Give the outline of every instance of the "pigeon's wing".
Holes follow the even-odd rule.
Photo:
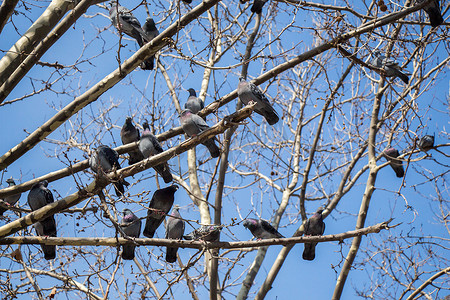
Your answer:
[[[199,116],[195,114],[192,114],[192,117],[193,121],[197,127],[200,131],[201,132],[202,132],[210,128],[203,119]]]
[[[255,84],[251,83],[249,83],[250,88],[254,96],[262,103],[270,105],[270,103],[266,96],[263,93],[260,88],[258,88]]]
[[[106,160],[110,163],[111,166],[116,167],[116,169],[120,169],[121,167],[118,161],[119,156],[117,152],[115,150],[108,147],[107,148],[103,148],[104,152],[104,156]]]
[[[43,189],[44,196],[47,204],[52,203],[54,202],[54,198],[53,195],[49,189],[45,188],[46,189]]]
[[[322,226],[321,235],[323,235],[325,230],[325,226],[326,227],[324,222],[322,220]]]
[[[263,230],[268,232],[273,235],[278,237],[282,237],[282,236],[268,221],[264,220],[261,219],[260,222]]]
[[[158,154],[163,152],[164,151],[160,143],[156,137],[152,133],[150,136],[151,143],[152,142],[155,149]]]

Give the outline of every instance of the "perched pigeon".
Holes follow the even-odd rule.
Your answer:
[[[216,241],[219,239],[220,231],[222,230],[222,226],[218,225],[203,225],[198,229],[196,229],[187,235],[182,237],[187,240],[199,240],[208,241],[213,242],[211,241]]]
[[[264,117],[270,125],[273,125],[279,121],[278,115],[272,106],[267,98],[259,88],[255,84],[251,83],[245,81],[244,77],[240,77],[237,91],[239,99],[244,105],[248,105],[251,102],[255,102],[256,106],[254,107],[254,111]]]
[[[187,4],[190,4],[192,1],[193,0],[181,0]]]
[[[156,26],[154,21],[152,18],[148,17],[143,27],[142,28],[145,33],[147,38],[149,42],[150,41],[160,34]],[[154,55],[145,60],[141,65],[141,68],[145,70],[152,70],[154,67]]]
[[[135,39],[141,48],[149,40],[146,34],[142,28],[140,23],[130,10],[122,6],[118,6],[112,2],[112,6],[109,10],[109,14],[113,25],[120,31]]]
[[[434,148],[434,136],[428,135],[424,135],[420,140],[418,144],[419,149],[426,152]]]
[[[262,9],[264,5],[267,1],[268,0],[254,0],[253,4],[251,8],[251,12],[258,14],[260,14],[262,13]]]
[[[423,8],[428,15],[431,25],[433,28],[438,26],[442,24],[444,21],[441,12],[439,2],[439,0],[434,0],[430,2]],[[421,3],[426,0],[419,0],[416,2]]]
[[[185,104],[185,109],[189,109],[192,113],[196,114],[204,108],[204,104],[196,95],[196,93],[194,89],[193,88],[189,88],[188,91],[190,95],[188,98],[186,103]]]
[[[8,196],[2,200],[5,202],[11,206],[12,206],[17,203],[21,196],[21,193],[17,193],[19,194],[15,194]],[[15,186],[16,185],[14,180],[11,178],[9,179],[7,179],[6,182],[8,183],[9,187]],[[0,207],[0,216],[4,215],[2,214],[8,209]]]
[[[139,144],[139,150],[143,155],[145,159],[149,157],[164,152],[158,140],[150,131],[149,125],[146,121],[143,125],[144,131],[142,134]],[[155,166],[154,168],[157,173],[161,175],[165,183],[172,182],[173,178],[171,173],[167,162],[163,163]]]
[[[405,82],[407,85],[409,81],[409,77],[404,73],[400,71],[400,68],[397,63],[387,58],[383,55],[382,55],[380,51],[375,51],[373,52],[374,56],[372,63],[372,65],[385,71],[385,76],[388,77],[398,77],[404,82]]]
[[[190,137],[195,136],[210,128],[206,123],[199,115],[193,114],[191,110],[186,109],[181,112],[180,117],[181,124],[182,128],[186,134]],[[212,157],[215,158],[220,155],[220,150],[215,143],[213,138],[201,143],[207,147]]]
[[[105,145],[100,145],[91,155],[89,159],[89,163],[90,167],[93,171],[99,175],[103,173],[107,173],[111,171],[121,169],[121,167],[118,160],[119,156],[117,152],[109,147]],[[124,185],[128,186],[130,184],[122,179],[117,181],[113,182],[115,188],[116,194],[119,198],[124,192]]]
[[[325,224],[322,217],[323,208],[319,207],[315,214],[306,221],[304,227],[304,236],[318,236],[323,235],[325,228]],[[315,248],[318,243],[304,243],[304,249],[302,257],[305,260],[314,260],[315,256]]]
[[[125,123],[122,128],[120,134],[123,145],[139,141],[140,137],[139,130],[133,125],[131,117],[127,117]],[[130,151],[129,154],[129,161],[128,159],[129,165],[130,165],[134,164],[144,159],[144,158],[141,152],[137,148],[136,150]]]
[[[177,185],[174,185],[161,189],[155,191],[149,205],[146,222],[143,235],[151,239],[154,235],[156,230],[164,220],[166,214],[168,214],[174,202],[174,193],[177,191],[178,187]]]
[[[48,184],[47,180],[45,180],[40,182],[33,185],[28,195],[28,203],[32,211],[37,210],[49,204],[54,202],[53,196],[50,190],[47,188]],[[57,237],[57,231],[55,219],[53,214],[45,219],[35,223],[34,226],[38,235],[40,236]],[[56,256],[56,246],[52,245],[47,245],[41,244],[45,259],[48,260],[54,259]]]
[[[128,209],[123,209],[123,215],[122,222],[120,225],[121,228],[128,237],[139,238],[141,229],[142,221],[135,215],[134,215],[132,211]],[[124,260],[133,260],[135,256],[135,245],[124,245],[123,250],[121,255]]]
[[[400,178],[404,176],[404,171],[402,161],[396,158],[400,155],[397,149],[393,148],[385,149],[383,153],[385,157],[390,163],[390,165],[395,172],[396,176]]]
[[[178,239],[180,240],[183,236],[185,228],[184,222],[181,218],[179,211],[179,207],[176,205],[173,209],[171,215],[169,216],[165,226],[166,230],[166,234],[165,239]],[[176,261],[177,254],[178,248],[176,247],[166,247],[166,262],[172,263]]]
[[[284,236],[279,233],[268,221],[261,219],[259,220],[251,218],[247,218],[243,223],[243,226],[250,230],[254,237],[258,239],[284,238]]]

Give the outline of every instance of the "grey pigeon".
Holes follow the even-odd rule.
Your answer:
[[[20,198],[21,197],[21,193],[16,193],[18,194],[15,194],[8,196],[2,200],[11,206],[15,205]],[[7,182],[9,187],[15,186],[16,185],[14,180],[11,178],[10,178],[5,181]],[[4,215],[2,214],[8,209],[0,207],[0,216]]]
[[[196,95],[196,93],[194,89],[192,88],[188,88],[189,96],[186,103],[185,104],[185,109],[189,109],[192,113],[196,114],[204,108],[204,104]]]
[[[119,156],[117,152],[109,147],[105,145],[100,145],[91,155],[89,159],[89,163],[90,167],[93,171],[99,175],[103,173],[107,173],[111,171],[121,169],[121,167],[118,160]],[[121,178],[120,180],[113,182],[115,189],[116,194],[119,198],[124,192],[124,185],[128,186],[130,184]]]
[[[110,18],[113,25],[120,31],[135,39],[141,48],[146,42],[148,42],[148,38],[146,34],[142,28],[140,23],[130,10],[122,6],[118,6],[113,2],[109,12]]]
[[[28,203],[32,211],[37,210],[49,204],[54,202],[53,196],[50,190],[47,188],[48,184],[47,180],[45,180],[40,182],[33,185],[28,195]],[[54,215],[51,215],[45,219],[35,223],[34,226],[37,233],[40,236],[57,237],[57,230]],[[44,259],[49,260],[56,258],[56,246],[52,245],[47,245],[41,244],[41,247],[44,254]]]
[[[126,235],[130,237],[137,238],[140,236],[141,227],[143,222],[129,209],[123,209],[123,217],[120,226]],[[124,260],[133,260],[135,256],[135,245],[123,245],[123,250],[121,255]]]
[[[385,76],[388,77],[398,77],[404,82],[405,82],[407,85],[409,81],[409,77],[404,73],[400,71],[400,68],[397,63],[391,60],[386,57],[379,51],[375,51],[373,52],[374,56],[372,63],[372,65],[385,71]]]
[[[428,15],[431,25],[433,28],[438,26],[442,24],[444,22],[443,17],[441,13],[440,7],[439,0],[434,0],[430,2],[423,8]],[[421,3],[426,0],[419,0],[416,2]]]
[[[258,14],[260,14],[262,13],[262,9],[264,5],[267,1],[268,0],[254,0],[253,4],[251,8],[251,12]]]
[[[144,130],[141,137],[139,144],[139,150],[143,155],[145,159],[149,157],[164,152],[158,140],[150,131],[149,125],[146,121],[143,125]],[[160,164],[153,167],[157,173],[161,175],[165,183],[170,183],[173,179],[170,169],[167,162],[165,162]]]
[[[424,135],[420,140],[418,144],[419,149],[426,152],[434,148],[434,136],[428,135]]]
[[[156,26],[154,21],[152,18],[148,17],[143,27],[142,28],[145,33],[148,40],[149,41],[150,41],[160,34]],[[154,67],[154,55],[150,57],[141,64],[141,68],[145,70],[152,70]]]
[[[203,225],[198,229],[196,229],[187,235],[183,236],[184,239],[189,240],[200,240],[212,242],[212,241],[216,241],[219,239],[220,231],[222,230],[222,226],[218,225]]]
[[[169,212],[174,202],[174,193],[177,191],[178,187],[177,185],[173,185],[168,187],[161,189],[155,191],[149,205],[146,222],[143,234],[149,238],[153,237],[157,229],[163,221],[165,217]]]
[[[125,123],[122,128],[120,134],[123,145],[139,141],[140,137],[139,130],[133,125],[131,117],[127,117]],[[129,154],[129,161],[128,159],[129,165],[130,165],[134,164],[144,159],[144,157],[139,149],[135,149],[137,150],[130,151]]]
[[[185,224],[180,215],[178,206],[175,206],[172,211],[171,215],[169,216],[165,226],[166,232],[165,239],[176,239],[180,240],[183,236],[185,229]],[[166,247],[166,262],[172,263],[176,261],[178,247]]]
[[[197,115],[192,113],[192,110],[186,109],[181,112],[180,117],[181,125],[183,130],[189,137],[193,137],[210,128],[206,123],[204,119]],[[220,155],[220,150],[215,143],[213,138],[212,138],[201,143],[207,147],[212,157],[215,158]]]
[[[402,161],[396,158],[400,155],[398,150],[394,148],[389,148],[385,150],[384,150],[383,154],[387,160],[388,162],[389,160],[390,165],[395,172],[396,176],[400,178],[404,176],[404,171]]]
[[[239,99],[244,105],[248,105],[251,102],[257,103],[253,110],[264,117],[270,125],[273,125],[279,121],[278,115],[272,106],[267,98],[259,88],[255,84],[245,81],[244,77],[241,76],[239,79],[240,80],[237,91]]]
[[[306,221],[304,227],[304,236],[319,236],[324,234],[325,228],[325,224],[322,216],[323,208],[319,207],[315,214]],[[304,243],[304,249],[302,257],[305,260],[314,260],[315,256],[315,248],[318,243]]]
[[[243,226],[250,230],[254,237],[258,239],[284,238],[284,236],[279,233],[268,221],[262,219],[256,220],[258,219],[248,218],[243,222]]]

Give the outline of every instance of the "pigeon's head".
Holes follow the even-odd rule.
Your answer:
[[[133,214],[131,210],[127,208],[126,208],[122,210],[122,212],[124,216],[128,215]]]
[[[146,130],[150,130],[150,129],[149,125],[147,121],[145,121],[142,125],[143,129]]]
[[[379,55],[380,57],[381,53],[379,50],[375,50],[374,52],[373,50],[373,55],[378,57]]]
[[[146,23],[145,24],[151,29],[156,28],[154,20],[150,17],[147,17],[146,19]]]
[[[323,213],[324,209],[325,208],[321,206],[317,209],[316,214],[320,214],[321,215]]]
[[[127,117],[125,121],[126,124],[128,125],[132,125],[132,118],[131,117]]]
[[[390,147],[392,148],[389,148],[385,150],[384,151],[384,155],[391,157],[394,157],[395,158],[399,156],[400,155],[397,149]]]
[[[190,96],[194,96],[195,98],[196,94],[196,93],[194,89],[193,88],[189,88],[188,91],[190,95]]]
[[[42,186],[47,187],[48,185],[48,181],[46,180],[41,181],[40,183]]]
[[[10,178],[6,180],[7,183],[11,185],[15,185],[15,180],[14,182],[13,178]]]
[[[245,80],[246,79],[242,76],[240,76],[239,79],[240,82],[244,82]]]
[[[245,227],[250,230],[251,230],[257,227],[257,220],[253,219],[246,219],[245,221],[244,219],[243,226]]]
[[[178,190],[179,186],[174,184],[169,187],[172,191],[173,190],[174,193]]]

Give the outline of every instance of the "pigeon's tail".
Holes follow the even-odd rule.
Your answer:
[[[405,74],[399,70],[398,70],[394,68],[394,71],[397,77],[398,77],[404,82],[407,84],[409,83],[409,77]]]
[[[178,248],[168,247],[166,249],[166,261],[170,263],[174,263],[176,261]]]
[[[139,151],[133,151],[129,153],[129,161],[128,159],[129,165],[130,165],[134,164],[144,159],[144,158],[141,152]]]
[[[51,216],[39,222],[42,227],[42,236],[55,237],[57,236],[56,222],[55,221],[54,216]],[[44,259],[49,260],[54,259],[56,256],[56,246],[52,245],[46,245],[42,244],[41,247],[44,254]]]
[[[56,246],[52,245],[47,245],[41,244],[41,247],[44,254],[44,258],[47,260],[50,260],[55,259],[56,255]]]
[[[187,235],[183,235],[183,239],[188,240],[194,240],[194,238],[193,234],[189,234]]]
[[[163,220],[163,218],[158,219],[153,217],[147,217],[145,227],[143,233],[143,235],[149,238],[153,238],[154,235],[158,227],[159,227]]]
[[[394,171],[395,171],[396,175],[398,178],[402,178],[404,175],[404,169],[402,164],[400,163],[402,162],[398,162],[396,163],[391,163],[391,166]]]
[[[440,8],[434,7],[427,7],[429,8],[425,8],[426,13],[428,14],[431,25],[434,28],[440,25],[444,22],[442,15],[439,9]]]
[[[315,259],[315,248],[317,243],[305,243],[304,245],[304,249],[302,257],[305,260],[309,260],[311,261]]]
[[[124,244],[123,249],[121,256],[124,260],[133,260],[135,256],[135,247],[137,246],[131,245],[125,245]]]
[[[277,123],[279,121],[279,117],[275,110],[271,106],[267,106],[260,111],[256,111],[259,113],[265,118],[269,125],[273,125]]]
[[[155,171],[160,175],[161,175],[165,183],[170,183],[173,179],[173,178],[168,165],[167,163],[163,163],[165,164],[161,164],[154,167]]]
[[[211,155],[211,157],[215,158],[220,156],[220,149],[215,143],[213,139],[210,139],[206,141],[202,144],[205,145],[207,147]]]
[[[4,212],[8,209],[2,208],[0,208],[0,216],[3,216]]]
[[[251,8],[251,12],[258,14],[260,14],[262,13],[262,9],[266,1],[262,0],[255,0]]]
[[[189,4],[193,1],[191,0],[181,0],[184,2],[188,4]]]
[[[146,60],[141,63],[141,69],[146,70],[153,70],[154,68],[154,56],[152,56],[150,57]]]
[[[127,186],[130,184],[123,179],[119,181],[113,183],[115,188],[115,192],[117,197],[121,197],[124,193],[125,189],[124,190],[124,185]]]

